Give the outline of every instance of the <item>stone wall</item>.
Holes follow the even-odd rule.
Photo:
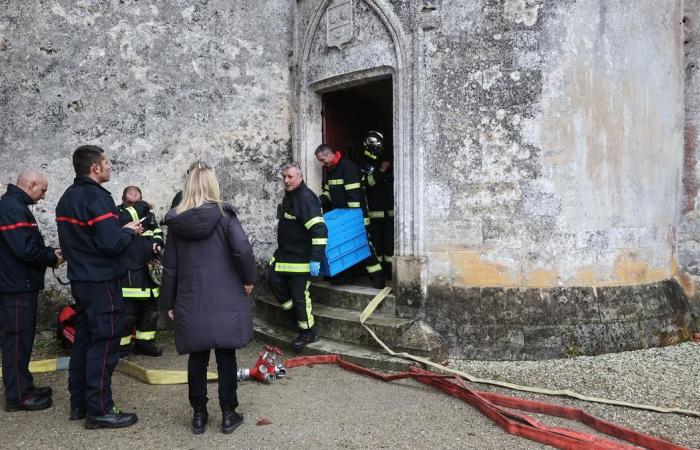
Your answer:
[[[0,22],[0,183],[12,182],[23,167],[39,168],[47,174],[50,186],[46,201],[35,207],[36,218],[49,243],[57,244],[53,209],[64,189],[73,181],[70,153],[80,144],[98,144],[107,150],[113,165],[112,181],[104,186],[112,192],[118,204],[122,188],[129,183],[141,185],[146,199],[155,203],[158,217],[165,214],[176,191],[180,189],[187,166],[198,157],[212,162],[220,179],[224,198],[239,208],[240,218],[253,243],[260,261],[270,257],[274,245],[275,207],[283,193],[276,169],[291,158],[290,130],[291,122],[289,56],[292,34],[292,5],[287,0],[203,1],[72,1],[28,2],[16,0],[2,3]],[[59,303],[68,301],[68,291],[50,281],[46,296]],[[56,310],[52,303],[41,313],[40,326],[47,326]]]
[[[620,285],[656,282],[671,277],[676,271],[677,204],[683,132],[680,1],[606,2],[546,2],[530,0],[442,2],[441,28],[425,35],[428,55],[426,126],[426,195],[440,203],[426,213],[431,282],[472,286],[538,287]]]
[[[457,2],[434,2],[440,14],[439,26],[424,33],[425,102],[422,133],[425,137],[425,194],[432,206],[424,212],[429,287],[424,312],[429,322],[449,341],[452,355],[482,358],[546,358],[614,351],[673,343],[688,338],[691,330],[687,301],[671,278],[678,273],[677,239],[683,140],[682,14],[680,1],[653,2],[561,1],[516,0]]]
[[[700,78],[698,70],[700,69],[700,3],[685,1],[683,15],[684,45],[685,102],[684,155],[682,178],[683,184],[680,206],[681,210],[678,249],[681,270],[680,279],[688,295],[697,301],[690,304],[696,305],[695,314],[696,323],[700,323],[699,295],[696,288],[700,278],[700,194],[698,189],[700,185]]]

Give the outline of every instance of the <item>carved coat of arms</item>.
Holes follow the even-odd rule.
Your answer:
[[[341,48],[342,45],[352,40],[354,36],[353,13],[353,0],[332,0],[326,11],[327,45],[330,47],[336,47]]]

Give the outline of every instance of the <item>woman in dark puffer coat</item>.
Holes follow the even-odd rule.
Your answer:
[[[221,202],[219,183],[212,169],[204,163],[198,162],[190,166],[181,203],[166,215],[165,223],[168,227],[168,237],[162,261],[163,277],[159,301],[175,324],[175,345],[179,354],[189,353],[188,368],[189,401],[194,411],[192,426],[194,434],[203,433],[208,419],[206,374],[211,348],[215,351],[218,370],[219,400],[222,411],[222,432],[230,433],[243,422],[243,417],[235,411],[238,404],[236,393],[236,367],[235,350],[246,346],[253,339],[252,302],[249,297],[255,281],[256,267],[252,247],[236,216],[236,210],[229,204]]]

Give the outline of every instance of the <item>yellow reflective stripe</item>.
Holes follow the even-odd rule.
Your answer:
[[[369,176],[368,174],[367,181],[369,186],[373,186],[376,185],[376,181],[373,175],[374,174],[370,174]]]
[[[343,185],[344,183],[344,179],[329,179],[328,181],[328,185]]]
[[[149,230],[145,231],[140,235],[142,236],[149,237],[153,237],[153,238],[162,240],[162,230],[158,229],[154,229],[156,230]]]
[[[131,343],[132,337],[131,335],[127,335],[129,336],[125,336],[120,339],[120,346],[123,346],[128,345]]]
[[[345,190],[351,190],[358,189],[362,186],[361,185],[360,183],[352,183],[350,184],[346,184],[345,186]]]
[[[316,216],[307,221],[304,225],[307,229],[309,229],[318,223],[323,223],[324,221],[323,217],[319,216]]]
[[[349,208],[359,208],[361,206],[360,202],[348,202],[347,204]]]
[[[393,256],[387,256],[389,255],[385,256],[384,257],[384,261],[389,263],[393,262]]]
[[[370,219],[367,217],[365,217],[364,220],[364,225],[366,226],[370,224]]]
[[[286,311],[291,310],[293,306],[293,300],[291,299],[281,304],[281,308]]]
[[[122,289],[122,296],[130,298],[150,298],[151,294],[151,289],[132,288],[124,287]]]
[[[390,217],[394,217],[394,210],[389,210],[387,214],[389,218]]]
[[[273,256],[272,256],[269,262],[270,266],[271,265],[275,262],[275,257]]]
[[[284,214],[284,218],[292,220],[296,220],[296,216],[289,214],[286,211]]]
[[[374,160],[378,159],[377,158],[377,156],[370,152],[365,150],[364,153],[364,155]]]
[[[378,271],[382,270],[382,268],[380,264],[376,264],[371,266],[366,266],[366,269],[368,273],[374,273]]]
[[[154,297],[158,297],[160,292],[160,288],[152,288],[151,290],[152,294]]]
[[[331,196],[330,198],[330,192],[326,191],[324,191],[321,195],[321,196],[325,196],[330,200]]]
[[[302,329],[308,330],[312,328],[314,324],[314,317],[312,313],[312,304],[310,294],[308,289],[311,283],[307,280],[304,294],[305,298],[305,303],[306,321],[298,321],[298,326]]]
[[[156,332],[154,331],[139,331],[137,330],[135,335],[136,339],[141,340],[154,340],[155,338]]]
[[[326,245],[328,240],[327,238],[312,238],[312,245]]]
[[[138,215],[134,207],[128,207],[124,209],[130,214],[132,221],[137,221],[139,220]]]
[[[275,267],[275,272],[289,272],[300,273],[309,272],[309,263],[290,263],[276,262]]]
[[[384,211],[369,211],[368,214],[370,218],[384,218]]]

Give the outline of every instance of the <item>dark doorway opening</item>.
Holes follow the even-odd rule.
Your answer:
[[[366,222],[374,256],[356,265],[346,273],[342,283],[367,284],[373,285],[382,284],[377,278],[381,274],[390,279],[392,274],[394,239],[393,148],[393,81],[390,77],[348,88],[327,92],[322,95],[322,130],[323,142],[335,150],[341,151],[345,157],[361,166],[365,172],[366,198],[367,211]],[[365,156],[363,141],[369,131],[377,131],[383,136],[384,152],[372,160]]]
[[[323,142],[327,144],[332,148],[340,151],[350,159],[361,164],[362,154],[362,140],[367,131],[372,130],[381,132],[385,139],[385,146],[390,151],[393,147],[393,108],[392,79],[388,78],[345,89],[325,93],[322,97],[322,113],[323,121],[322,128]]]

